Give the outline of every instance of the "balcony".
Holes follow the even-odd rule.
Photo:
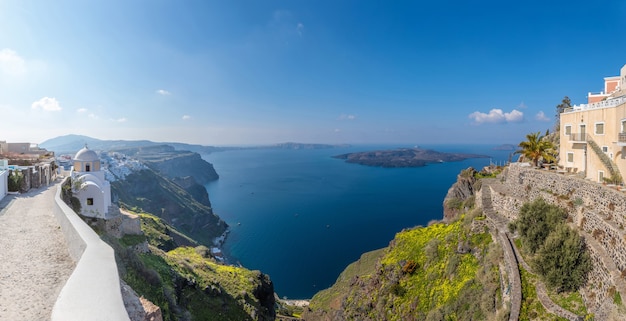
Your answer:
[[[569,142],[576,143],[587,143],[588,139],[588,135],[585,133],[573,133],[568,136],[569,138]]]
[[[570,108],[565,109],[563,113],[576,112],[580,111],[584,111],[596,109],[609,108],[615,107],[620,105],[626,103],[626,96],[621,96],[616,98],[604,100],[599,102],[588,104],[584,104],[576,105]]]
[[[621,147],[626,146],[626,132],[622,132],[618,134],[618,139],[616,143],[617,145]]]

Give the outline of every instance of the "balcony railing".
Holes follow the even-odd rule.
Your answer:
[[[626,103],[626,97],[622,96],[617,98],[609,99],[594,103],[588,104],[584,104],[576,105],[570,108],[564,109],[564,113],[580,111],[587,110],[605,108],[609,108],[618,106],[622,104]]]
[[[588,138],[588,134],[584,133],[573,133],[569,135],[569,141],[583,142],[587,142]]]

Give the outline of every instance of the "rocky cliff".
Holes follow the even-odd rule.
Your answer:
[[[211,245],[214,238],[218,237],[224,233],[228,227],[226,223],[213,213],[212,208],[200,202],[184,189],[170,180],[160,175],[150,168],[130,173],[123,179],[117,180],[111,183],[113,197],[124,207],[153,213],[184,233],[190,236],[202,244]]]
[[[126,235],[119,239],[109,236],[105,237],[115,250],[122,279],[136,292],[158,306],[164,320],[261,320],[265,321],[274,320],[276,315],[273,283],[268,276],[260,272],[222,264],[206,246],[199,246],[191,239],[158,217],[147,213],[139,213],[142,235]]]
[[[464,170],[457,176],[457,180],[449,189],[444,199],[443,208],[443,212],[444,220],[451,221],[458,217],[462,211],[467,209],[461,207],[464,201],[473,196],[474,196],[474,190],[477,179],[475,178],[476,170],[471,167],[465,170]]]
[[[624,234],[626,198],[621,191],[575,177],[537,169],[517,163],[504,168],[485,169],[478,172],[470,168],[461,173],[445,199],[446,217],[445,222],[403,231],[383,251],[365,255],[346,269],[332,287],[315,295],[305,316],[306,320],[521,320],[591,320],[626,320],[624,309],[626,262],[626,232]],[[561,208],[567,215],[561,223],[573,229],[583,238],[593,266],[585,277],[586,282],[577,291],[567,292],[549,287],[547,277],[538,266],[539,257],[523,247],[525,243],[509,231],[522,209],[538,199]]]
[[[143,162],[151,168],[169,178],[188,177],[193,177],[198,184],[203,185],[213,180],[217,180],[219,176],[212,165],[201,158],[200,154],[194,152],[177,150],[173,146],[167,145],[157,145],[113,150],[137,159]]]

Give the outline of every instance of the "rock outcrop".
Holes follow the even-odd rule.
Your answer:
[[[464,170],[457,176],[457,180],[449,189],[443,203],[443,215],[445,221],[451,221],[457,217],[463,208],[462,207],[464,202],[474,195],[474,187],[477,180],[474,175],[478,172],[473,168],[471,167]]]

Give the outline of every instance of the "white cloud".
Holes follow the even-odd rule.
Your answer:
[[[527,105],[522,101],[517,107],[517,108],[522,109],[526,109],[527,107]]]
[[[121,118],[115,119],[113,120],[119,123],[122,123],[127,121],[127,118],[123,117]]]
[[[31,108],[37,110],[42,109],[40,110],[49,111],[59,111],[63,108],[61,108],[59,102],[54,98],[44,97],[39,100],[32,103]]]
[[[156,93],[164,96],[170,95],[172,94],[168,91],[163,89],[160,89],[156,91]]]
[[[25,60],[21,57],[14,51],[10,49],[2,49],[0,52],[0,73],[6,74],[10,76],[18,76],[22,75],[26,73],[26,64]]]
[[[357,116],[350,114],[341,114],[338,118],[338,120],[354,120],[358,117]]]
[[[520,122],[524,120],[523,112],[521,112],[515,109],[508,113],[503,112],[501,109],[492,109],[489,113],[475,112],[470,114],[468,117],[473,120],[475,124],[492,123],[503,123]]]
[[[77,113],[84,113],[88,111],[86,108],[79,108],[78,110],[77,108]]]
[[[91,119],[98,119],[99,117],[93,113],[91,113],[87,116]]]
[[[543,111],[539,111],[535,116],[535,119],[539,121],[543,121],[547,122],[551,120],[549,117],[547,117]]]
[[[334,132],[337,133],[341,131],[340,129],[334,129]]]
[[[182,120],[187,120],[191,119],[191,116],[187,115],[183,115],[182,118]]]

